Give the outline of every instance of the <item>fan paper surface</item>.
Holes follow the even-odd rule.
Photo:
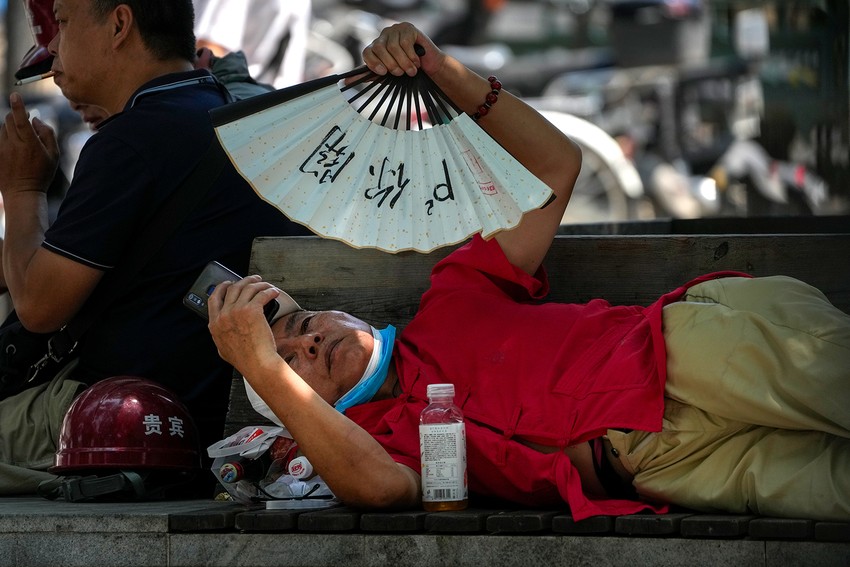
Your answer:
[[[462,241],[479,231],[485,238],[500,230],[515,227],[524,213],[545,204],[553,192],[509,154],[466,114],[454,112],[451,121],[418,130],[399,129],[372,120],[357,110],[336,81],[297,97],[215,126],[219,141],[237,169],[261,197],[295,220],[322,236],[343,241],[354,247],[369,247],[391,252],[410,250],[425,252]]]

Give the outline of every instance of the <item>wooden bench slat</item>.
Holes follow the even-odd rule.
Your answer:
[[[658,219],[634,221],[587,223],[562,225],[557,232],[561,235],[674,235],[737,234],[806,234],[847,233],[850,226],[850,215],[820,215],[818,216],[770,216],[748,217],[744,219],[740,217],[720,217],[689,219]]]
[[[360,529],[364,531],[373,532],[385,532],[389,533],[398,532],[421,532],[425,530],[425,522],[429,512],[421,511],[389,512],[376,512],[362,513],[360,521]]]
[[[321,532],[349,532],[359,529],[361,512],[345,506],[316,511],[302,512],[297,519],[297,526],[300,531]]]
[[[615,304],[650,304],[662,294],[704,273],[722,270],[742,271],[758,276],[782,274],[801,279],[819,288],[841,309],[850,311],[850,234],[807,235],[787,234],[779,235],[623,236],[556,236],[545,263],[550,275],[551,291],[547,301],[586,302],[595,298],[603,298]],[[303,307],[311,309],[341,309],[376,325],[393,324],[402,329],[414,315],[421,296],[428,286],[431,266],[451,251],[451,246],[426,255],[409,252],[391,256],[375,250],[356,250],[339,242],[310,237],[257,238],[252,251],[251,270],[290,293]]]
[[[579,535],[582,534],[606,534],[614,531],[614,522],[615,518],[610,516],[595,516],[576,522],[571,515],[557,515],[552,522],[552,531],[556,533]]]
[[[773,518],[756,518],[749,523],[748,530],[749,536],[756,539],[811,539],[814,537],[815,525],[816,521],[803,519]]]
[[[850,522],[846,523],[838,522],[817,522],[815,525],[815,540],[819,541],[840,542],[850,542]]]
[[[640,514],[617,516],[615,522],[615,532],[619,534],[634,536],[652,536],[671,535],[678,534],[682,520],[693,515],[692,513],[668,513],[670,514],[656,515]]]
[[[264,509],[240,513],[236,517],[234,523],[234,527],[238,530],[245,532],[277,532],[292,531],[297,529],[297,522],[298,516],[303,512],[296,510],[267,510]]]
[[[485,533],[487,530],[487,519],[493,514],[509,512],[506,510],[494,510],[470,508],[462,511],[449,511],[432,513],[427,516],[425,520],[425,529],[430,532],[445,533]]]
[[[721,515],[701,514],[687,517],[682,519],[680,526],[680,532],[683,537],[736,537],[748,534],[748,526],[755,516],[747,515]]]
[[[213,531],[230,529],[234,527],[235,517],[246,509],[244,505],[234,504],[223,504],[221,508],[213,509],[201,509],[194,511],[168,514],[168,530],[174,532],[194,532]]]
[[[487,518],[486,526],[486,530],[491,533],[502,533],[506,534],[515,533],[534,533],[547,532],[551,531],[552,521],[554,517],[562,513],[561,512],[550,510],[520,510],[494,514]]]

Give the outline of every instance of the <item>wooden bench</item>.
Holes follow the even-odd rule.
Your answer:
[[[614,304],[649,304],[660,295],[701,274],[721,270],[740,270],[756,276],[782,274],[802,279],[821,289],[836,306],[850,313],[850,223],[846,233],[816,234],[727,234],[631,236],[558,235],[545,262],[551,281],[550,301],[583,302],[600,296]],[[363,513],[345,507],[307,513],[273,510],[250,511],[235,516],[235,528],[246,532],[293,531],[317,532],[485,534],[594,534],[599,535],[779,539],[850,542],[850,523],[701,514],[679,509],[665,516],[644,515],[591,518],[576,524],[565,510],[526,510],[473,499],[469,510],[463,512],[430,514],[418,510],[396,513]],[[450,247],[426,255],[410,253],[391,255],[372,250],[355,250],[340,242],[310,237],[258,238],[254,244],[250,270],[290,293],[302,307],[318,310],[342,309],[377,326],[391,323],[402,329],[415,314],[420,297],[428,285],[431,267],[454,248]],[[265,423],[249,406],[240,377],[234,376],[226,435],[244,426]],[[850,543],[842,546],[842,558],[850,564]]]

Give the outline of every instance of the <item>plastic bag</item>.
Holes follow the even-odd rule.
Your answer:
[[[292,448],[296,447],[294,442],[283,427],[247,426],[236,433],[208,447],[207,452],[213,460],[211,471],[232,499],[244,503],[251,503],[260,497],[259,485],[271,472],[273,462],[268,451],[278,438],[290,443]]]
[[[297,445],[284,427],[248,426],[207,448],[207,453],[213,460],[211,471],[233,500],[247,504],[265,501],[268,508],[322,508],[335,505],[339,503],[324,481],[318,475],[303,481],[289,474],[288,465],[297,455]]]
[[[236,433],[208,447],[207,451],[210,458],[217,458],[237,455],[253,459],[265,452],[278,436],[293,439],[286,429],[282,427],[247,426]]]

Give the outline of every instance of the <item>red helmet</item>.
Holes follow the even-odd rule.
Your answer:
[[[55,464],[49,471],[58,474],[107,469],[191,471],[200,469],[201,461],[197,431],[194,422],[186,408],[171,391],[159,384],[143,378],[120,376],[98,381],[77,397],[67,411],[62,424]]]
[[[34,38],[34,45],[24,56],[15,75],[15,79],[19,80],[44,73],[51,69],[53,57],[48,51],[47,47],[58,32],[58,25],[53,14],[53,6],[54,0],[22,0],[30,23]]]

